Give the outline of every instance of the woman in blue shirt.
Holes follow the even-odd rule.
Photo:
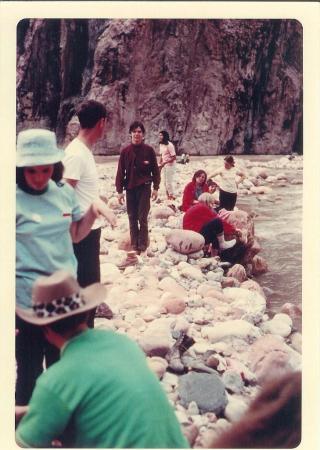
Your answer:
[[[73,251],[72,242],[77,242],[84,238],[88,233],[94,220],[101,214],[107,218],[111,224],[115,225],[115,218],[101,201],[94,202],[82,217],[73,189],[69,185],[61,182],[63,171],[62,159],[64,155],[63,150],[57,148],[55,134],[49,130],[39,129],[32,129],[20,132],[17,139],[16,198],[16,304],[23,308],[31,308],[31,291],[34,281],[40,276],[44,276],[60,269],[65,269],[76,277],[77,269],[77,263]],[[16,326],[17,330],[16,343],[17,376],[16,385],[16,405],[26,405],[30,398],[36,379],[43,370],[43,358],[45,357],[47,367],[59,358],[59,352],[53,347],[48,345],[39,329],[16,317]]]

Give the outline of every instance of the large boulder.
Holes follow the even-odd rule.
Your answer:
[[[190,230],[174,229],[167,234],[166,237],[167,244],[171,246],[174,250],[185,255],[197,252],[202,249],[205,243],[204,237],[200,234]]]

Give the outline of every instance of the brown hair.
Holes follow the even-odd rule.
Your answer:
[[[27,190],[30,188],[29,187],[26,182],[24,172],[25,167],[16,167],[16,185],[23,190]],[[60,161],[54,164],[53,165],[53,172],[51,178],[54,182],[59,183],[61,180],[63,176],[64,168],[63,163]]]
[[[301,372],[293,372],[285,375],[265,385],[260,393],[252,403],[242,419],[235,423],[224,433],[213,442],[210,448],[295,448],[301,443]]]
[[[195,182],[197,177],[201,176],[203,173],[205,176],[205,178],[204,183],[205,183],[207,179],[207,175],[205,171],[200,169],[201,170],[197,170],[194,174],[192,180],[193,181]]]
[[[135,121],[131,123],[129,129],[129,134],[138,128],[141,128],[143,134],[145,134],[145,128],[143,124],[141,124],[143,123],[139,121]]]
[[[233,156],[229,155],[225,157],[224,160],[226,162],[233,166],[235,165],[235,162]]]
[[[94,128],[97,123],[103,118],[106,118],[107,112],[105,106],[101,103],[94,100],[88,100],[83,102],[78,106],[76,114],[77,114],[80,124],[81,129],[90,129]]]

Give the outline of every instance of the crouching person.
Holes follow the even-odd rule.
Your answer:
[[[38,378],[26,413],[19,423],[16,432],[16,442],[23,447],[50,447],[52,442],[57,439],[61,441],[63,447],[82,448],[185,448],[190,446],[182,433],[174,412],[157,378],[148,368],[144,354],[136,344],[127,337],[109,330],[89,329],[86,322],[88,313],[105,299],[106,293],[103,285],[96,283],[81,289],[75,278],[65,271],[58,271],[49,276],[38,278],[33,287],[33,304],[30,310],[17,308],[17,314],[24,320],[41,327],[47,340],[60,350],[60,360],[55,363]]]
[[[220,218],[213,208],[214,204],[214,200],[211,194],[204,192],[198,198],[198,202],[189,208],[183,216],[183,229],[192,230],[199,233],[204,237],[206,246],[209,246],[222,252],[233,247],[236,243],[236,239],[226,241],[224,237],[224,233],[236,233],[237,231],[232,225]]]

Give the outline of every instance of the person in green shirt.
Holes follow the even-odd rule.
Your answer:
[[[17,307],[17,314],[24,320],[42,327],[47,340],[60,349],[60,360],[55,363],[38,378],[26,413],[19,423],[16,432],[16,443],[22,447],[50,447],[53,441],[59,439],[64,447],[81,448],[189,448],[188,442],[183,435],[173,409],[157,378],[147,366],[146,357],[138,345],[126,336],[109,330],[89,329],[86,322],[88,312],[105,299],[105,288],[99,282],[82,289],[73,276],[61,269],[50,276],[38,278],[33,287],[33,300],[32,309],[28,310]]]

